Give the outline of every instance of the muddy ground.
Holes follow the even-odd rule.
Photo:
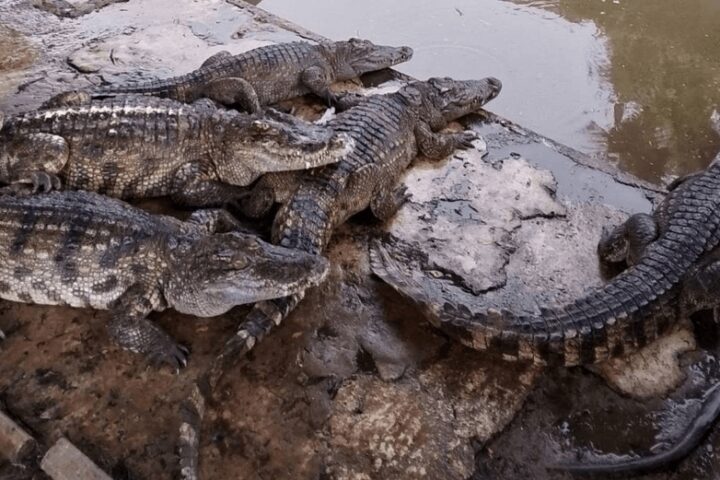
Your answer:
[[[601,452],[647,452],[654,444],[675,439],[699,405],[698,398],[720,376],[715,355],[715,330],[704,321],[699,338],[686,326],[632,357],[590,370],[580,368],[545,371],[529,365],[508,363],[454,344],[427,324],[420,313],[369,273],[367,241],[387,231],[424,246],[436,265],[465,279],[468,288],[500,304],[519,305],[566,299],[603,280],[594,251],[603,224],[620,222],[630,212],[649,211],[658,190],[489,113],[470,118],[452,128],[473,128],[484,136],[474,149],[433,164],[420,158],[405,180],[413,197],[391,223],[382,226],[364,214],[338,230],[328,252],[334,266],[326,283],[310,292],[296,312],[225,378],[207,415],[202,438],[201,467],[203,478],[282,479],[471,479],[565,478],[545,468],[562,459],[592,459]],[[1,302],[0,326],[9,336],[0,346],[0,399],[5,410],[46,445],[65,435],[116,479],[170,479],[178,475],[174,446],[179,425],[178,405],[247,310],[240,308],[215,319],[197,319],[168,311],[153,318],[193,351],[189,367],[179,374],[149,366],[142,358],[112,346],[104,330],[107,313]],[[70,2],[81,9],[66,18],[67,4],[9,0],[0,5],[0,109],[9,114],[36,107],[52,93],[94,83],[167,76],[194,68],[210,55],[224,48],[234,53],[270,43],[318,37],[236,0],[159,0],[152,2]],[[719,465],[714,452],[720,437],[716,434],[677,469],[649,479],[710,479]],[[43,478],[41,472],[0,462],[1,479]],[[321,115],[323,106],[306,99],[295,104],[309,119]],[[397,78],[379,87],[388,91],[400,85]],[[382,82],[376,76],[365,84]]]

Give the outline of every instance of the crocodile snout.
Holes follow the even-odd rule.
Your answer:
[[[502,82],[498,79],[494,77],[488,77],[487,80],[492,90],[491,94],[490,99],[494,99],[498,96],[502,89]]]
[[[399,48],[399,55],[400,61],[404,62],[410,60],[412,57],[414,53],[413,49],[410,47],[404,46]]]

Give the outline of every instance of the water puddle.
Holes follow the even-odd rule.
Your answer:
[[[421,78],[442,75],[464,78],[494,75],[504,80],[504,93],[492,104],[490,109],[529,128],[586,153],[607,154],[609,160],[637,176],[655,182],[704,167],[720,147],[720,138],[709,126],[710,113],[720,105],[720,6],[716,0],[691,0],[687,2],[655,1],[591,0],[579,2],[575,0],[456,0],[452,3],[427,0],[366,1],[336,0],[305,0],[300,7],[294,0],[263,0],[260,6],[328,37],[340,39],[352,36],[367,37],[379,42],[409,44],[415,48],[415,58],[399,70]]]

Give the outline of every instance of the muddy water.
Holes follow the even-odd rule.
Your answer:
[[[715,0],[643,0],[631,2],[620,0],[517,0],[510,2],[495,0],[457,0],[447,3],[430,0],[362,1],[346,0],[263,0],[259,6],[334,39],[360,35],[382,42],[410,44],[417,51],[414,60],[399,69],[420,78],[439,75],[458,77],[498,76],[505,84],[504,94],[491,105],[494,111],[554,139],[585,152],[605,156],[625,170],[656,183],[670,175],[682,174],[704,167],[720,147],[720,137],[710,128],[709,117],[720,104],[720,4]]]

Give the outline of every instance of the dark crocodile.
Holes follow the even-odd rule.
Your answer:
[[[145,317],[151,312],[172,308],[180,312],[202,317],[218,316],[238,305],[284,296],[316,284],[324,278],[328,264],[322,257],[276,246],[235,231],[237,223],[225,210],[199,210],[184,222],[168,216],[153,215],[118,200],[93,193],[68,191],[39,194],[0,195],[0,298],[19,302],[110,310],[109,334],[123,348],[146,355],[156,362],[168,363],[177,368],[185,365],[188,351]]]
[[[261,107],[307,94],[312,93],[334,104],[338,99],[330,89],[332,82],[354,79],[365,73],[390,67],[409,60],[413,53],[411,48],[376,45],[367,40],[351,39],[344,41],[317,44],[298,42],[270,45],[236,55],[223,51],[208,58],[199,69],[182,76],[136,84],[101,86],[88,91],[62,93],[50,100],[48,104],[54,106],[86,102],[88,98],[130,93],[166,97],[185,102],[192,102],[200,98],[208,98],[228,106],[236,106],[250,112],[259,112]]]
[[[699,412],[675,443],[669,449],[649,455],[619,461],[616,457],[606,463],[561,464],[553,468],[579,475],[601,475],[624,474],[638,475],[668,469],[679,463],[700,445],[720,417],[720,386],[716,385],[707,393]],[[606,265],[622,264],[625,268],[637,264],[645,253],[647,248],[659,236],[660,226],[655,217],[662,218],[662,223],[666,222],[669,211],[667,203],[650,215],[644,214],[635,214],[622,224],[611,230],[605,230],[598,247],[599,260]],[[720,305],[720,247],[702,257],[700,261],[690,269],[683,279],[680,293],[677,300],[678,318],[687,318],[694,313],[703,310],[713,310],[716,316]],[[667,188],[671,192],[689,179],[702,175],[702,171],[674,180]]]
[[[661,309],[676,304],[684,280],[696,270],[706,255],[717,247],[720,240],[720,154],[703,173],[688,178],[668,194],[652,216],[658,235],[644,247],[636,263],[609,282],[565,306],[543,309],[537,314],[518,314],[484,308],[473,312],[472,305],[444,305],[441,298],[430,298],[405,284],[406,269],[379,245],[375,245],[374,272],[399,291],[419,300],[435,311],[433,323],[471,347],[483,350],[489,349],[501,352],[506,358],[531,360],[537,363],[570,365],[591,364],[645,345],[664,332],[669,325],[666,320],[676,315],[654,315]]]
[[[351,152],[337,164],[308,172],[295,178],[281,176],[264,184],[265,192],[274,200],[288,199],[275,218],[272,230],[272,242],[286,247],[317,254],[324,250],[334,229],[353,215],[368,208],[380,220],[391,218],[406,200],[405,188],[397,184],[405,170],[419,153],[431,159],[442,159],[458,148],[471,148],[476,135],[472,132],[450,133],[436,133],[452,121],[477,110],[498,95],[501,89],[501,82],[493,77],[475,81],[457,81],[447,78],[436,78],[423,82],[412,82],[395,93],[355,99],[356,106],[332,119],[328,124],[330,129],[347,134],[356,142]],[[207,396],[217,382],[224,368],[253,348],[271,329],[282,321],[304,296],[304,291],[292,296],[256,304],[217,360],[212,370],[204,381],[204,388],[198,390],[186,404],[186,421],[182,426],[180,447],[183,476],[185,480],[197,479],[198,434]]]
[[[447,292],[458,285],[455,278],[429,282],[422,270],[433,270],[421,248],[392,239],[374,244],[371,250],[371,264],[374,272],[399,292],[423,308],[432,323],[470,347],[500,353],[507,360],[528,360],[543,364],[590,364],[642,347],[666,331],[676,322],[698,311],[717,307],[720,290],[720,160],[719,154],[706,170],[685,177],[673,183],[668,194],[652,215],[636,214],[622,225],[604,234],[598,249],[602,262],[625,262],[629,267],[608,283],[564,307],[542,309],[539,314],[518,314],[490,309],[480,298],[470,294],[450,298]],[[715,389],[708,397],[700,414],[673,448],[650,457],[606,464],[564,465],[557,467],[578,474],[641,473],[661,469],[679,461],[695,447],[712,425],[720,411],[720,389]]]
[[[171,195],[177,203],[196,206],[218,205],[243,195],[246,187],[264,173],[309,168],[336,162],[348,151],[352,143],[347,136],[270,109],[262,114],[249,114],[217,108],[202,100],[190,105],[167,99],[139,96],[124,96],[111,99],[97,100],[81,106],[39,110],[6,119],[0,131],[0,183],[32,183],[45,190],[60,186],[98,192],[125,199]]]

